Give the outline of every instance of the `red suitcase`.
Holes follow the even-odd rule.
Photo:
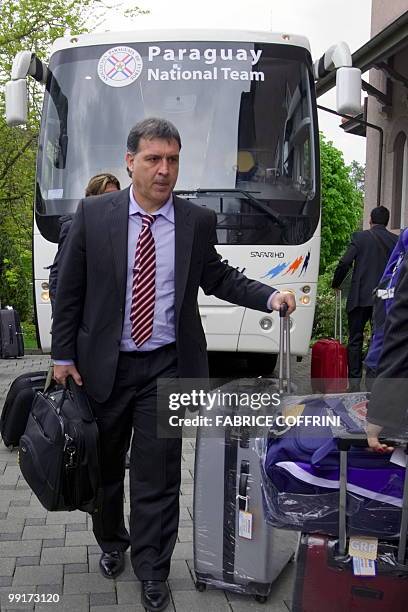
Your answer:
[[[322,339],[317,341],[312,347],[311,370],[311,378],[313,392],[332,393],[343,393],[347,391],[348,385],[348,377],[347,348],[342,343],[341,292],[336,292],[335,331],[335,338],[337,338],[337,322],[339,319],[339,340],[335,339]]]
[[[297,561],[297,572],[295,582],[292,612],[405,612],[408,608],[408,567],[398,569],[387,564],[392,556],[395,560],[396,546],[389,544],[379,546],[380,560],[377,564],[377,575],[373,577],[354,576],[351,557],[339,557],[337,549],[338,540],[317,534],[302,534]]]
[[[340,496],[339,539],[317,534],[302,534],[298,551],[292,612],[405,612],[408,608],[408,561],[406,557],[406,545],[408,521],[408,466],[405,475],[405,481],[400,536],[399,543],[379,542],[375,576],[354,576],[352,558],[347,554],[346,537],[346,493],[347,451],[342,448],[340,470]]]

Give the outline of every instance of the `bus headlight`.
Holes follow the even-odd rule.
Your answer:
[[[271,318],[269,317],[263,317],[260,321],[259,323],[261,328],[265,331],[267,331],[271,329],[273,324],[273,322]]]
[[[303,305],[306,305],[310,303],[310,296],[306,295],[302,296],[301,296],[299,300]]]
[[[308,285],[306,285],[302,287],[301,291],[306,294],[309,294],[311,290],[311,287]]]
[[[49,283],[47,282],[43,282],[41,283],[41,287],[44,291],[48,291],[49,289]]]
[[[49,290],[45,291],[42,291],[41,294],[41,300],[44,302],[50,302]]]

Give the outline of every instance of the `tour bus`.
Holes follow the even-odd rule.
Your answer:
[[[223,260],[249,277],[280,289],[294,291],[298,306],[291,318],[291,348],[293,355],[305,355],[309,347],[315,310],[320,248],[320,205],[319,138],[316,104],[315,82],[332,70],[337,70],[337,111],[356,113],[360,110],[361,71],[351,67],[351,55],[345,42],[333,46],[313,65],[308,40],[298,35],[242,31],[159,30],[116,33],[87,34],[56,39],[47,65],[29,51],[20,52],[14,60],[11,80],[6,86],[6,114],[9,125],[24,124],[27,111],[27,79],[30,75],[45,85],[37,161],[33,233],[34,296],[39,343],[44,353],[50,350],[51,309],[48,290],[48,273],[56,252],[61,216],[74,213],[90,176],[106,171],[118,176],[123,188],[131,184],[124,161],[127,134],[134,124],[146,117],[163,117],[173,122],[181,133],[182,147],[176,193],[198,205],[213,209],[217,215],[218,252]],[[245,354],[259,370],[272,370],[278,348],[278,316],[236,306],[200,292],[199,307],[209,350]]]

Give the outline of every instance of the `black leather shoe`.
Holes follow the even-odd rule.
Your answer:
[[[155,612],[161,612],[166,608],[170,600],[168,588],[166,582],[155,580],[142,581],[142,589],[141,600],[142,604],[148,611]]]
[[[124,567],[124,553],[120,551],[114,551],[110,553],[102,553],[100,559],[99,564],[102,574],[105,578],[113,579],[117,577],[123,571]]]

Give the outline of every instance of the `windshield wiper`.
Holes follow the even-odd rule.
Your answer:
[[[46,88],[56,108],[59,120],[59,134],[57,142],[55,144],[55,149],[53,162],[55,167],[59,169],[65,169],[68,146],[67,124],[68,120],[68,98],[64,95],[58,82],[51,71],[49,70],[47,81]]]
[[[281,214],[272,209],[256,198],[252,195],[252,193],[262,193],[258,191],[249,191],[235,188],[227,189],[214,189],[196,188],[198,189],[182,190],[176,190],[173,192],[177,195],[192,195],[224,194],[241,194],[246,197],[250,204],[257,208],[270,217],[273,218],[278,225],[283,228],[287,227],[286,221],[282,219]]]

